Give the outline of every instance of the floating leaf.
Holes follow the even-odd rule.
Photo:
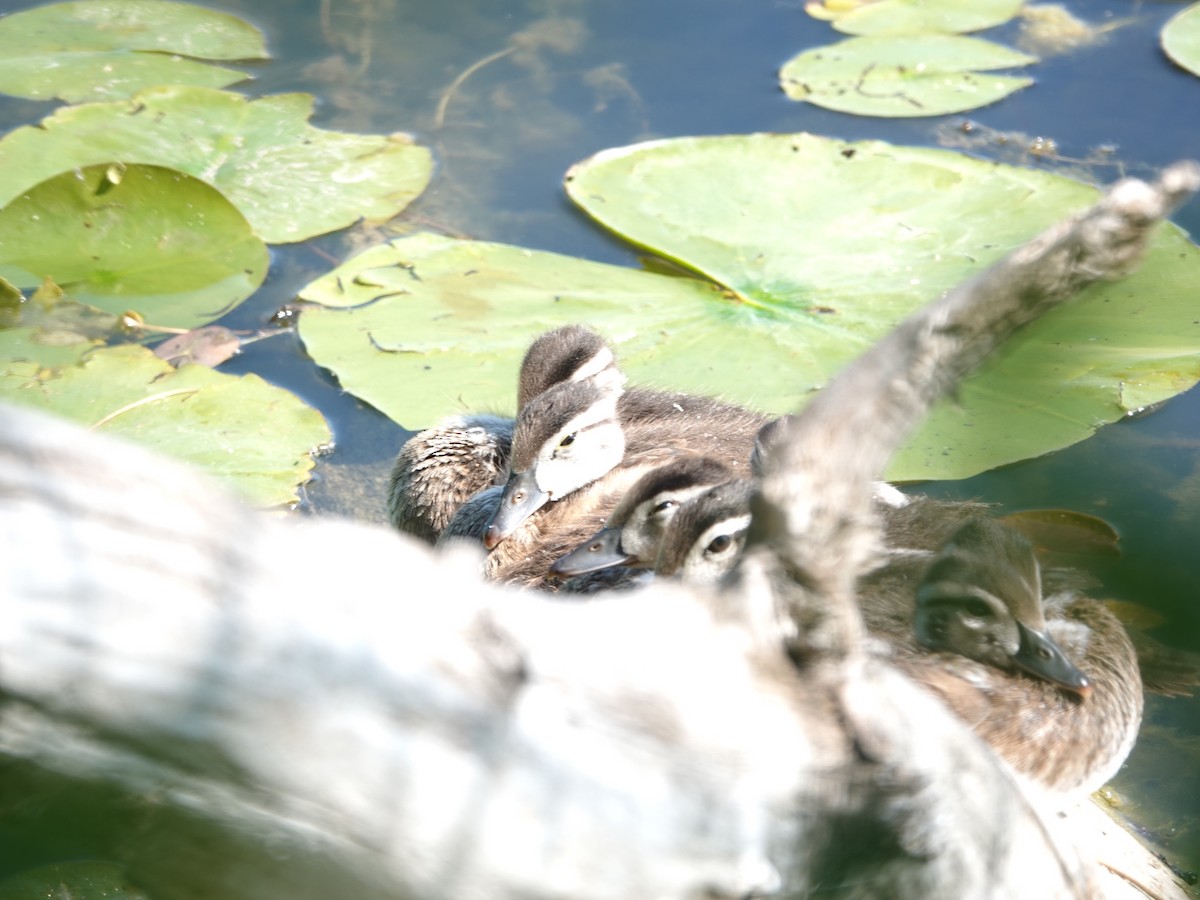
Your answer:
[[[1039,557],[1045,563],[1066,564],[1081,557],[1094,557],[1111,558],[1120,556],[1119,536],[1112,525],[1100,518],[1076,511],[1061,509],[1036,509],[1016,512],[1002,517],[1001,521],[1025,535],[1037,548]]]
[[[300,296],[339,309],[306,309],[299,330],[309,352],[351,391],[408,427],[424,426],[452,411],[512,408],[517,365],[528,341],[541,330],[572,320],[593,324],[614,341],[622,364],[634,381],[725,396],[769,412],[789,412],[908,314],[1098,196],[1096,189],[1059,176],[982,161],[951,152],[866,142],[848,143],[801,134],[695,138],[656,142],[602,153],[570,171],[568,194],[601,222],[629,239],[722,285],[633,271],[512,247],[418,235],[371,249],[304,289]],[[962,407],[941,404],[891,467],[893,479],[958,478],[1070,445],[1131,410],[1121,405],[1128,385],[1137,384],[1139,403],[1200,381],[1200,333],[1191,292],[1200,268],[1200,252],[1175,227],[1161,228],[1140,271],[1122,282],[1092,286],[1077,300],[1024,330],[960,392]]]
[[[1166,623],[1166,617],[1159,612],[1141,604],[1129,601],[1109,599],[1104,601],[1105,606],[1127,626],[1141,630],[1149,630],[1160,626]]]
[[[515,366],[530,336],[561,321],[592,321],[617,342],[623,364],[635,379],[682,389],[718,393],[773,413],[790,411],[903,317],[1099,195],[1095,189],[1059,176],[976,160],[955,153],[870,142],[848,143],[800,134],[697,138],[655,142],[603,153],[571,170],[568,193],[601,222],[625,236],[728,287],[726,294],[682,278],[649,275],[513,248],[420,236],[374,249],[306,288],[302,296],[335,306],[372,305],[346,313],[307,311],[300,332],[316,360],[334,370],[348,388],[408,426],[424,425],[447,412],[512,403]],[[1130,411],[1121,406],[1121,384],[1136,381],[1167,389],[1149,373],[1174,372],[1179,384],[1200,381],[1200,331],[1192,298],[1200,251],[1169,225],[1155,237],[1142,270],[1120,283],[1098,285],[1021,333],[960,392],[964,409],[942,404],[892,465],[893,479],[959,478],[1070,445]]]
[[[244,72],[209,65],[198,60],[262,59],[268,56],[261,35],[253,26],[233,16],[192,5],[161,0],[80,0],[17,12],[0,18],[0,92],[45,101],[56,97],[71,102],[127,97],[145,87],[166,84],[185,84],[220,88],[248,78]]]
[[[149,166],[128,166],[117,185],[109,177],[108,166],[95,166],[51,178],[8,203],[0,212],[0,275],[21,288],[33,288],[49,277],[73,300],[115,313],[136,308],[157,324],[185,327],[207,323],[242,302],[264,281],[269,261],[265,245],[251,233],[247,220],[217,191],[195,178],[167,169]]]
[[[1030,78],[990,74],[991,70],[1024,66],[1036,61],[1033,57],[985,40],[954,35],[923,34],[854,38],[803,52],[786,63],[779,74],[784,91],[792,99],[806,101],[825,108],[854,114],[891,117],[933,116],[973,109],[991,104],[1032,83]]]
[[[63,108],[37,126],[16,129],[0,142],[0,205],[49,176],[74,168],[116,161],[166,166],[199,178],[220,190],[250,222],[257,235],[269,243],[295,242],[352,224],[360,219],[384,220],[398,213],[425,188],[431,174],[431,155],[426,148],[415,146],[407,136],[355,135],[317,129],[308,124],[314,98],[306,94],[276,95],[252,101],[237,94],[200,88],[165,87],[146,90],[131,100]]]
[[[34,327],[0,328],[0,376],[7,381],[10,377],[20,380],[6,387],[18,386],[22,390],[36,389],[41,370],[79,363],[86,353],[99,345],[100,341],[84,340],[73,343],[46,342],[39,329]],[[0,390],[6,386],[1,384]]]
[[[1195,75],[1200,76],[1200,3],[1194,3],[1172,17],[1164,27],[1161,36],[1162,47],[1169,58],[1178,65]]]
[[[1025,0],[892,0],[880,0],[876,2],[855,5],[832,16],[833,27],[840,32],[854,35],[955,34],[977,31],[1003,24],[1016,17]]]
[[[54,412],[105,432],[119,435],[162,453],[197,465],[228,481],[257,506],[277,506],[295,501],[297,486],[305,481],[314,464],[310,453],[330,441],[330,432],[321,415],[291,394],[253,375],[229,376],[203,366],[186,366],[176,370],[141,345],[126,345],[95,350],[80,364],[50,369],[31,363],[0,359],[0,399]]]
[[[715,384],[751,404],[765,379],[792,393],[792,402],[763,408],[786,412],[901,319],[1071,212],[1093,203],[1099,191],[1063,177],[974,159],[948,151],[899,147],[877,142],[848,143],[802,134],[698,138],[656,142],[600,153],[568,174],[568,194],[597,220],[627,238],[733,289],[754,313],[743,315],[737,337],[726,327],[729,347],[753,333],[768,332],[781,350],[761,353],[756,372],[747,382],[721,372]],[[1195,315],[1193,286],[1200,277],[1200,252],[1176,227],[1167,225],[1156,234],[1141,270],[1121,282],[1092,286],[1075,301],[1019,333],[960,392],[962,408],[942,403],[890,468],[894,479],[958,478],[1070,445],[1136,408],[1124,405],[1133,385],[1138,407],[1173,395],[1200,380],[1200,324]]]
[[[148,900],[148,895],[130,885],[123,867],[118,864],[95,860],[81,860],[58,863],[24,871],[0,881],[0,900],[111,900]]]
[[[744,385],[756,376],[758,353],[770,354],[770,335],[750,336],[732,347],[716,323],[737,321],[742,308],[711,285],[691,279],[658,275],[505,245],[458,240],[421,233],[372,248],[304,288],[300,296],[334,309],[306,308],[300,319],[300,334],[310,355],[320,364],[334,371],[344,387],[404,425],[421,427],[449,413],[466,409],[511,409],[515,401],[517,370],[526,345],[543,330],[574,322],[592,323],[618,342],[623,367],[634,376],[666,386],[689,384],[720,390],[710,365],[718,364],[722,373],[736,372]],[[757,398],[765,405],[785,403],[789,384],[772,395]]]
[[[221,326],[204,326],[175,336],[164,341],[154,348],[155,355],[176,367],[186,364],[196,364],[214,367],[234,356],[240,351],[241,341],[234,332]]]

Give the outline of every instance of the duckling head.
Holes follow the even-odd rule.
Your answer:
[[[583,381],[599,375],[607,369],[615,369],[615,356],[601,336],[592,330],[580,325],[568,325],[546,332],[533,341],[523,359],[518,379],[518,409],[522,409],[536,397],[554,385],[570,381]]]
[[[579,547],[557,560],[551,567],[551,573],[560,576],[580,575],[615,566],[651,569],[655,564],[667,526],[683,503],[716,485],[733,479],[733,470],[716,458],[683,454],[643,475],[626,493],[610,515],[604,528]]]
[[[1032,546],[1023,536],[987,516],[969,518],[939,553],[918,587],[915,629],[919,643],[931,649],[956,653],[1005,671],[1020,670],[1085,698],[1091,691],[1091,682],[1068,658],[1047,633],[1042,605],[1040,569]]]
[[[753,485],[749,480],[735,480],[718,485],[692,498],[680,506],[666,528],[654,571],[661,576],[674,576],[690,583],[715,583],[734,567],[742,552],[751,520],[750,503]]]
[[[557,501],[603,477],[621,462],[625,449],[625,439],[618,413],[618,402],[623,392],[623,377],[616,368],[606,367],[593,377],[553,385],[527,403],[520,411],[514,431],[510,462],[511,474],[484,536],[484,545],[491,550],[547,503]]]

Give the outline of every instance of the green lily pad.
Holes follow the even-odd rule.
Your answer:
[[[49,369],[35,362],[0,358],[0,399],[57,413],[103,432],[119,435],[162,453],[202,467],[232,485],[257,506],[276,506],[295,502],[297,486],[305,482],[314,464],[311,453],[330,442],[330,431],[320,414],[291,394],[252,375],[235,377],[196,365],[176,369],[140,345],[126,345],[94,350],[81,364]]]
[[[111,900],[148,900],[148,895],[129,884],[123,865],[97,860],[81,860],[57,863],[22,872],[0,881],[0,900]]]
[[[792,347],[793,357],[762,358],[763,370],[796,386],[795,402],[907,315],[1061,218],[1095,201],[1096,189],[1059,176],[981,161],[952,152],[893,146],[878,142],[847,143],[806,135],[755,135],[662,141],[603,153],[574,168],[567,179],[569,196],[605,226],[726,286],[761,311],[757,327],[777,327],[780,344]],[[1174,225],[1161,228],[1140,271],[1122,282],[1093,286],[1076,301],[1021,332],[960,394],[962,408],[941,405],[891,467],[895,479],[956,478],[1067,446],[1090,435],[1096,427],[1179,392],[1200,379],[1200,332],[1190,286],[1199,278],[1200,252]],[[751,401],[733,382],[722,380],[730,392]]]
[[[861,5],[833,17],[833,27],[840,32],[854,35],[943,34],[959,34],[994,27],[1009,21],[1016,16],[1025,0],[911,0],[879,0]]]
[[[422,427],[453,411],[513,409],[518,369],[525,348],[541,331],[577,321],[598,326],[618,345],[624,369],[640,379],[666,386],[686,384],[715,388],[711,367],[697,358],[719,360],[722,371],[736,369],[747,378],[754,374],[755,342],[747,340],[732,353],[721,334],[706,326],[716,316],[735,322],[745,311],[713,285],[692,279],[659,275],[506,245],[458,240],[430,234],[418,234],[373,247],[301,290],[300,297],[329,306],[304,310],[298,330],[311,357],[336,374],[344,387],[407,427]],[[694,354],[659,354],[664,347],[675,351],[685,345]],[[783,402],[782,392],[762,401]]]
[[[208,323],[247,298],[263,282],[270,262],[265,245],[252,233],[246,220],[217,190],[182,173],[153,166],[95,166],[55,176],[14,199],[0,211],[0,276],[21,288],[34,288],[50,277],[70,299],[114,313],[135,309],[155,325],[189,327]]]
[[[162,87],[144,91],[131,100],[62,108],[35,127],[18,128],[0,142],[0,205],[47,177],[74,168],[115,161],[167,166],[207,182],[222,192],[249,220],[255,232],[267,243],[294,242],[347,226],[361,219],[384,220],[395,215],[425,189],[433,166],[428,149],[414,145],[407,136],[356,135],[322,130],[308,124],[314,101],[308,94],[286,94],[250,100],[238,94],[202,88]]]
[[[1175,63],[1193,74],[1200,76],[1200,3],[1195,3],[1178,13],[1166,23],[1161,34],[1161,43],[1166,54]]]
[[[311,355],[350,390],[408,427],[422,427],[453,411],[512,408],[517,366],[528,340],[546,328],[572,320],[594,324],[614,342],[623,367],[635,382],[716,394],[773,413],[794,411],[836,372],[911,312],[1066,215],[1093,202],[1098,191],[1063,177],[975,160],[957,153],[868,142],[848,143],[807,135],[754,135],[661,141],[603,153],[571,170],[567,187],[572,199],[616,232],[723,285],[629,270],[519,248],[419,235],[374,248],[305,288],[300,295],[332,308],[305,310],[299,330]],[[959,478],[1066,446],[1139,407],[1173,395],[1200,379],[1200,335],[1191,288],[1199,276],[1200,251],[1169,225],[1158,233],[1142,271],[1119,283],[1101,285],[1026,330],[960,392],[961,405],[943,404],[895,461],[889,475],[898,480]]]
[[[18,12],[0,18],[0,92],[45,101],[56,97],[71,102],[127,97],[151,85],[174,84],[221,87],[247,79],[246,73],[207,64],[200,60],[244,60],[268,57],[261,33],[251,25],[231,15],[168,0],[77,0]]]
[[[910,35],[858,37],[808,50],[789,60],[780,71],[781,86],[789,97],[833,110],[854,114],[887,117],[916,117],[956,113],[989,105],[1033,83],[1031,78],[992,74],[992,70],[1024,66],[1037,61],[1034,57],[988,41],[956,35],[918,34]]]

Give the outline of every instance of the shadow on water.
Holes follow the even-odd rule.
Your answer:
[[[777,88],[775,71],[794,52],[833,40],[829,27],[804,15],[801,0],[466,0],[229,0],[205,4],[243,16],[266,31],[274,60],[252,67],[256,81],[239,88],[254,95],[304,89],[317,95],[316,126],[370,132],[408,131],[433,148],[438,166],[432,187],[391,231],[356,230],[274,250],[270,279],[257,295],[221,322],[233,328],[259,328],[307,282],[362,246],[403,230],[431,229],[637,267],[637,253],[586,221],[564,198],[560,180],[568,166],[602,149],[655,137],[764,131],[807,131],[848,139],[873,138],[913,144],[963,143],[962,117],[888,121],[837,114],[787,100]],[[928,487],[940,496],[977,497],[1011,508],[1066,507],[1101,516],[1120,530],[1124,556],[1099,572],[1109,596],[1149,606],[1163,618],[1153,635],[1174,646],[1200,652],[1200,568],[1194,560],[1200,517],[1200,391],[1193,390],[1151,414],[1104,429],[1095,438],[1059,453],[959,482]],[[1193,114],[1200,83],[1171,65],[1157,48],[1158,31],[1179,6],[1167,3],[1074,2],[1067,7],[1091,23],[1120,23],[1100,43],[1047,57],[1035,67],[1036,85],[972,116],[984,137],[969,149],[985,157],[1071,170],[1105,183],[1124,173],[1143,175],[1179,157],[1200,157],[1200,121]],[[321,461],[308,494],[311,510],[382,521],[386,467],[408,432],[352,397],[308,360],[294,332],[251,345],[223,369],[256,372],[316,405],[335,427],[336,451]],[[1200,868],[1200,700],[1152,702],[1142,741],[1116,784],[1128,809],[1183,867]],[[7,127],[35,121],[52,106],[4,99],[0,108]],[[1087,168],[1027,152],[1035,137],[1052,139],[1061,158],[1100,161]],[[1189,232],[1200,235],[1200,201],[1194,201],[1175,218]],[[988,35],[1015,44],[1019,26],[1009,25]],[[0,13],[29,5],[0,0]],[[432,423],[405,422],[412,430]]]

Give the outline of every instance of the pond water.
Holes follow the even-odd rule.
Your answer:
[[[571,207],[560,186],[567,166],[603,149],[656,137],[766,131],[795,132],[936,146],[964,139],[961,116],[906,120],[861,119],[786,100],[775,73],[790,55],[836,38],[828,26],[805,15],[800,0],[452,0],[230,0],[205,4],[247,18],[266,32],[274,60],[254,67],[255,82],[237,88],[253,95],[304,89],[317,95],[316,126],[364,132],[408,131],[434,150],[438,168],[432,185],[399,227],[437,230],[638,267],[638,252],[616,241]],[[937,495],[981,498],[1010,508],[1065,507],[1101,516],[1120,530],[1124,556],[1098,569],[1106,595],[1151,607],[1163,620],[1151,633],[1171,645],[1200,652],[1200,453],[1200,391],[1191,391],[1151,414],[1104,429],[1094,438],[1057,454],[959,482],[926,486]],[[1200,80],[1170,65],[1158,48],[1158,31],[1180,4],[1080,1],[1066,7],[1089,24],[1113,26],[1096,43],[1046,57],[1031,70],[1037,85],[969,116],[984,139],[971,151],[985,157],[1061,169],[1106,182],[1124,173],[1146,175],[1180,157],[1200,158]],[[308,509],[382,521],[386,467],[408,432],[348,395],[309,361],[294,333],[249,345],[224,371],[255,372],[297,393],[324,413],[335,429],[337,451],[321,461],[308,494]],[[1183,867],[1200,870],[1200,699],[1153,701],[1142,741],[1116,785],[1133,815]],[[221,321],[232,328],[258,328],[303,285],[367,242],[361,234],[342,234],[274,250],[270,279],[257,295]],[[38,120],[52,105],[0,99],[3,128]],[[1192,234],[1200,234],[1200,201],[1192,201],[1174,219]],[[1060,160],[1026,153],[1036,137],[1054,140]],[[988,35],[1011,45],[1022,39],[1015,23]],[[0,0],[0,13],[29,5]]]

